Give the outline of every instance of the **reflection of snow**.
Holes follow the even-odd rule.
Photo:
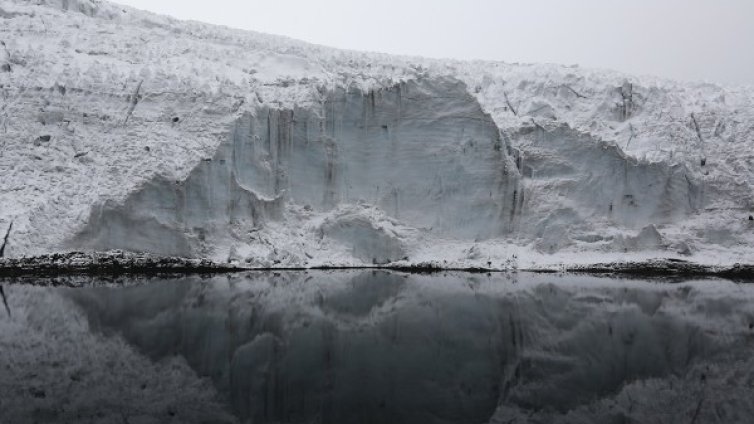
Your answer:
[[[237,421],[226,412],[213,387],[194,373],[180,356],[166,358],[158,362],[152,362],[120,338],[92,332],[86,318],[66,295],[68,289],[52,289],[37,287],[11,285],[5,287],[13,317],[0,316],[0,423],[57,423],[61,422],[136,423],[172,422],[179,423],[221,422],[230,423]]]
[[[717,279],[676,284],[555,275],[455,274],[412,275],[371,271],[346,272],[268,273],[159,281],[124,288],[104,287],[59,291],[13,286],[12,307],[20,309],[26,323],[14,332],[8,320],[2,326],[2,343],[13,346],[22,358],[23,332],[42,324],[58,330],[31,331],[50,357],[74,358],[75,337],[99,346],[92,367],[107,367],[97,356],[131,359],[133,372],[164,379],[165,364],[177,364],[183,382],[194,381],[193,372],[211,381],[242,419],[253,418],[254,422],[309,422],[316,417],[328,417],[333,422],[361,422],[368,416],[379,422],[473,422],[539,419],[548,422],[606,422],[617,416],[640,422],[687,420],[696,413],[696,422],[748,422],[754,415],[751,402],[754,359],[750,357],[754,323],[754,288]],[[85,320],[59,319],[54,325],[30,316],[45,304],[51,315],[85,316]],[[212,399],[206,389],[171,393],[202,403]],[[59,377],[54,372],[37,380]],[[148,362],[133,349],[156,362]],[[17,366],[15,376],[25,372]]]

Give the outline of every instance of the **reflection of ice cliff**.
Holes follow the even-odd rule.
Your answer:
[[[651,422],[658,419],[670,422],[747,422],[754,414],[751,403],[752,357],[754,314],[751,289],[726,283],[669,285],[523,275],[516,285],[501,277],[417,276],[368,272],[340,274],[293,274],[239,277],[147,285],[120,290],[102,288],[72,293],[94,327],[116,332],[154,360],[180,354],[198,374],[210,377],[220,392],[229,397],[236,413],[255,422],[487,422],[529,422],[536,419],[551,422]]]

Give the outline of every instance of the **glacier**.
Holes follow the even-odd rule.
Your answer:
[[[103,251],[113,249],[214,260],[249,267],[321,267],[430,264],[446,268],[555,269],[565,264],[668,258],[712,265],[754,262],[754,88],[667,80],[571,66],[429,59],[339,50],[270,35],[172,19],[104,1],[86,0],[1,0],[0,11],[0,232],[14,224],[4,254],[19,257],[74,250]]]

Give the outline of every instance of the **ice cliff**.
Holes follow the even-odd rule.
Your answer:
[[[0,232],[14,222],[5,255],[19,256],[78,249],[95,250],[119,249],[229,261],[256,266],[299,266],[432,263],[450,267],[480,266],[501,268],[556,265],[562,263],[676,257],[706,263],[754,262],[754,89],[679,82],[566,66],[449,61],[337,50],[279,37],[171,19],[102,1],[86,0],[0,0]]]

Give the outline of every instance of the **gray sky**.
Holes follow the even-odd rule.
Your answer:
[[[703,80],[728,84],[754,84],[754,0],[318,0],[115,0],[121,3],[183,19],[189,19],[287,36],[318,44],[351,49],[437,57],[502,60],[508,62],[548,62],[614,69],[637,74],[650,74],[685,80]]]

